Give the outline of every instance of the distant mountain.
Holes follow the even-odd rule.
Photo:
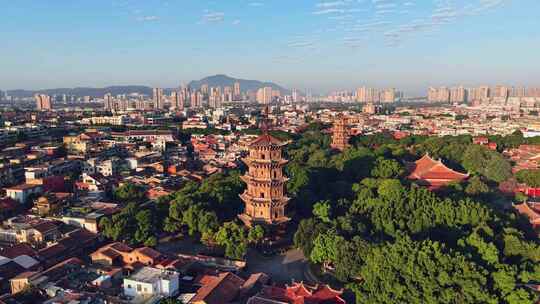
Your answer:
[[[15,90],[7,91],[8,95],[21,98],[22,97],[31,97],[36,94],[59,95],[67,94],[68,95],[73,95],[79,97],[88,96],[99,97],[103,96],[108,93],[111,93],[113,95],[125,94],[138,93],[142,94],[151,95],[152,93],[152,88],[145,86],[113,86],[102,88],[91,88],[87,87],[69,88],[61,88],[38,90]]]
[[[59,95],[72,95],[78,97],[88,96],[97,97],[101,97],[108,93],[114,95],[138,93],[152,96],[152,88],[147,86],[128,85],[126,86],[111,86],[103,88],[78,87],[76,88],[61,88],[37,90],[8,90],[6,94],[18,98],[31,97],[36,94]],[[244,92],[248,90],[254,91],[260,88],[269,86],[286,94],[290,94],[290,90],[282,87],[274,83],[268,82],[263,82],[255,80],[246,80],[233,78],[225,75],[214,75],[197,81],[193,81],[189,83],[190,88],[199,89],[203,84],[207,84],[211,87],[216,87],[233,86],[236,81],[240,82],[241,90]],[[169,94],[173,89],[164,89],[165,94]]]
[[[201,85],[207,84],[211,87],[216,87],[233,86],[235,82],[239,81],[242,92],[244,92],[248,90],[253,91],[257,90],[263,87],[271,87],[276,90],[280,90],[281,92],[286,94],[290,94],[290,90],[271,82],[263,82],[255,80],[247,80],[230,77],[226,75],[221,74],[204,78],[200,80],[190,82],[189,86],[194,89],[200,89]]]

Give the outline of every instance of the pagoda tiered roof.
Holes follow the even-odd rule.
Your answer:
[[[265,132],[249,144],[249,147],[281,147],[286,145],[286,142],[282,142],[282,141]]]

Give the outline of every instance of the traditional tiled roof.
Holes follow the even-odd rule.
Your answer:
[[[451,169],[444,165],[440,160],[438,161],[433,160],[427,153],[420,159],[413,163],[409,167],[410,173],[408,178],[412,180],[423,180],[427,182],[432,186],[439,186],[446,183],[450,181],[461,181],[468,178],[468,174],[461,173]]]
[[[266,286],[258,296],[251,298],[254,300],[247,303],[283,303],[298,304],[303,303],[315,304],[332,303],[343,304],[347,303],[341,297],[343,291],[333,289],[327,285],[310,286],[303,283],[294,283],[290,286],[286,286],[286,288],[282,288],[274,286]],[[268,300],[272,301],[274,302],[269,302]]]
[[[235,298],[244,282],[244,280],[232,273],[228,272],[227,273],[223,273],[211,280],[204,280],[206,284],[205,284],[198,290],[196,295],[191,301],[191,303],[196,303],[203,302],[206,304],[221,304],[229,302]]]
[[[526,216],[533,227],[537,227],[540,226],[540,213],[534,209],[537,209],[535,208],[530,206],[529,203],[525,202],[525,203],[514,205],[514,207],[518,212],[519,213]]]
[[[283,142],[267,133],[264,133],[261,135],[249,144],[250,147],[254,147],[273,146],[281,146],[285,144]]]

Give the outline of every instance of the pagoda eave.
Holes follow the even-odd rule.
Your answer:
[[[282,217],[276,218],[269,220],[264,219],[266,218],[255,218],[250,216],[246,214],[239,214],[238,217],[247,227],[252,227],[258,224],[261,225],[269,225],[271,226],[284,224],[292,220],[288,217]]]
[[[263,204],[268,203],[266,204],[271,204],[275,206],[286,204],[291,198],[284,196],[277,199],[269,198],[260,198],[252,196],[246,193],[243,193],[238,196],[245,202],[251,202]]]
[[[242,160],[247,166],[254,165],[277,165],[281,166],[285,165],[289,163],[289,161],[281,159],[282,160],[267,160],[257,159],[247,157],[242,159]]]
[[[248,175],[245,175],[240,177],[242,181],[246,182],[244,183],[253,182],[265,184],[281,185],[285,183],[290,180],[289,178],[285,177],[284,177],[280,179],[270,179],[272,178],[265,179],[255,178]]]

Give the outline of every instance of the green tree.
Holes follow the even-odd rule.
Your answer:
[[[296,232],[295,233],[293,238],[294,246],[299,249],[301,249],[306,257],[310,256],[313,249],[314,239],[321,233],[327,229],[326,225],[317,221],[313,218],[309,218],[301,221]]]
[[[405,170],[403,166],[398,162],[396,160],[390,159],[378,158],[376,162],[374,167],[371,172],[371,175],[378,178],[387,179],[394,178],[398,178],[404,174]]]
[[[313,243],[313,248],[310,255],[310,260],[315,263],[323,264],[324,267],[327,268],[331,267],[336,262],[338,255],[338,248],[342,246],[345,242],[344,238],[336,234],[336,231],[332,230],[328,230],[324,232],[319,234],[318,234]]]
[[[486,274],[484,270],[467,261],[465,257],[455,252],[446,252],[443,245],[432,241],[415,242],[407,237],[400,237],[396,243],[374,247],[366,257],[365,263],[361,270],[362,282],[351,286],[356,293],[357,303],[494,303],[498,303],[497,299],[488,291]]]
[[[468,184],[465,189],[465,192],[470,195],[477,195],[484,194],[490,192],[489,186],[485,183],[484,183],[480,177],[476,176],[473,177],[468,180]]]
[[[225,222],[219,229],[215,235],[215,239],[217,244],[225,248],[225,255],[230,258],[235,259],[242,259],[245,255],[247,251],[248,240],[246,234],[245,228],[242,226],[240,226],[234,222]]]
[[[114,192],[114,197],[117,201],[122,202],[140,202],[144,200],[146,191],[143,186],[127,183],[117,188]]]
[[[332,212],[332,208],[329,201],[321,201],[316,203],[313,207],[313,214],[318,218],[324,222],[326,223],[330,223],[331,222]]]
[[[262,241],[265,235],[265,231],[263,227],[259,225],[257,225],[249,229],[248,234],[248,241],[253,244],[257,244],[261,241]]]
[[[483,175],[488,179],[499,183],[508,179],[512,176],[510,163],[500,154],[498,152],[490,150],[484,146],[476,145],[470,145],[465,152],[463,158],[463,167],[471,173],[477,173]]]
[[[516,173],[516,179],[521,183],[527,184],[528,186],[533,187],[540,187],[540,170],[521,170]]]
[[[137,242],[142,243],[146,246],[153,246],[157,245],[156,230],[155,228],[156,226],[153,219],[153,213],[149,210],[142,210],[137,213],[135,217],[137,222],[137,229],[135,233],[134,237]]]

